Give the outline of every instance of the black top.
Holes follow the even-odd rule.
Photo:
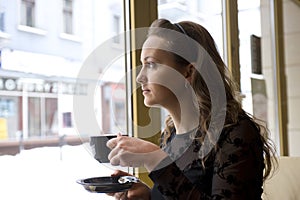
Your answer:
[[[197,140],[190,141],[190,133],[176,135],[174,130],[164,149],[170,156],[162,161],[155,171],[152,171],[149,176],[155,184],[152,189],[151,198],[155,200],[166,199],[176,199],[180,200],[197,199],[205,200],[212,199],[217,200],[221,199],[242,200],[254,200],[261,199],[262,192],[264,163],[263,152],[263,144],[260,138],[260,131],[249,118],[244,116],[240,120],[238,124],[223,129],[216,145],[203,160],[199,154],[201,146]],[[189,141],[188,148],[184,147]]]

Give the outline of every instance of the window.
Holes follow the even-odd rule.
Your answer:
[[[116,15],[114,15],[113,18],[113,33],[116,35],[120,33],[120,16]],[[114,43],[118,43],[116,44],[120,43],[120,38],[118,37],[114,37]]]
[[[45,116],[42,118],[45,118],[45,123],[43,124],[44,128],[45,126],[43,135],[49,136],[58,135],[58,109],[58,105],[57,98],[45,98]],[[71,119],[71,116],[70,117]],[[70,123],[71,125],[71,122]]]
[[[14,138],[18,136],[16,134],[18,130],[20,130],[19,124],[19,120],[20,106],[19,107],[20,98],[18,97],[0,96],[0,138],[4,139],[5,138]],[[0,89],[1,91],[1,86]]]
[[[1,12],[0,10],[0,31],[4,32],[5,30],[5,12]]]
[[[64,128],[71,127],[72,127],[72,119],[71,114],[73,113],[69,112],[65,112],[64,114],[63,112],[63,126]]]
[[[22,0],[21,5],[21,25],[23,25],[33,27],[35,26],[35,0]]]
[[[222,26],[223,28],[222,17],[222,6],[221,1],[217,0],[205,1],[206,0],[189,1],[171,0],[166,1],[158,1],[158,18],[164,18],[168,19],[173,23],[185,20],[190,20],[198,23],[204,26],[210,33],[213,37],[219,50],[221,56],[223,56],[223,33]]]
[[[22,5],[22,26],[41,27],[52,33],[42,36],[15,31],[19,35],[11,38],[11,42],[16,44],[15,48],[27,51],[20,58],[25,67],[18,68],[18,72],[12,71],[7,75],[14,77],[14,82],[4,80],[0,81],[1,112],[0,123],[0,129],[8,133],[10,137],[0,141],[0,155],[2,149],[7,147],[1,144],[13,143],[22,153],[17,152],[16,156],[8,156],[4,153],[0,158],[0,163],[5,163],[1,167],[0,175],[1,179],[0,188],[4,188],[0,195],[0,199],[17,199],[21,198],[35,200],[43,198],[47,194],[48,199],[113,199],[104,194],[95,195],[88,192],[80,185],[76,183],[76,179],[97,176],[108,176],[113,171],[94,160],[89,149],[79,145],[78,134],[74,120],[72,91],[84,96],[90,88],[78,85],[73,89],[70,83],[74,83],[77,73],[72,74],[74,66],[80,68],[92,52],[105,43],[109,38],[112,49],[108,49],[107,53],[119,51],[121,56],[111,62],[101,65],[101,59],[106,55],[104,51],[96,52],[95,61],[91,70],[100,78],[96,89],[99,94],[91,104],[78,106],[85,108],[93,107],[101,129],[116,134],[119,130],[126,134],[127,120],[127,97],[125,92],[127,81],[123,80],[125,76],[125,57],[122,47],[123,38],[114,40],[113,36],[122,32],[124,28],[124,4],[129,1],[94,0],[58,1],[20,1],[11,1],[9,14],[13,16],[13,8]],[[83,35],[84,39],[81,43],[67,41],[55,36],[57,32],[69,34]],[[12,177],[17,177],[23,187],[20,192],[14,192]],[[44,145],[57,145],[57,139],[63,140],[61,144],[66,144],[61,147],[48,147],[28,149],[28,147]],[[15,49],[9,55],[13,62],[18,64],[18,53]],[[8,31],[16,29],[12,20],[8,18],[6,25]],[[43,41],[34,45],[28,43],[20,43],[24,36],[30,41]],[[59,76],[48,68],[57,68],[58,65],[61,72]],[[57,20],[50,18],[54,11],[61,26],[57,29]],[[102,134],[98,132],[91,132],[88,126],[87,134]],[[92,81],[83,79],[84,84],[95,83]],[[64,54],[75,48],[77,53]],[[91,117],[83,114],[84,120],[89,121]],[[21,141],[19,137],[22,133],[24,137]],[[49,56],[41,55],[48,52]],[[3,70],[13,70],[3,67]],[[118,42],[117,49],[114,42]],[[48,192],[49,187],[53,192]],[[32,27],[24,27],[28,30]],[[22,78],[23,82],[17,80]],[[1,6],[4,1],[0,1]]]
[[[73,1],[71,0],[63,0],[63,32],[69,34],[73,34]]]
[[[239,29],[240,47],[241,69],[241,90],[245,95],[243,107],[249,112],[266,123],[270,131],[272,140],[274,141],[277,148],[277,153],[282,156],[299,156],[299,135],[300,131],[299,120],[299,79],[300,65],[299,52],[294,49],[295,43],[299,42],[299,33],[300,25],[293,20],[299,16],[299,7],[291,1],[274,1],[262,0],[248,1],[238,0],[239,10]]]
[[[168,19],[173,23],[181,21],[188,20],[193,21],[202,25],[208,30],[214,39],[217,47],[221,56],[223,57],[223,33],[222,26],[223,28],[222,17],[222,6],[221,1],[217,0],[213,0],[209,1],[205,0],[189,1],[170,0],[166,1],[158,1],[158,18],[164,18]],[[164,126],[164,121],[167,114],[163,108],[162,110],[162,126]]]
[[[28,100],[28,129],[29,137],[40,136],[41,134],[41,103],[39,98],[35,97],[30,97]]]
[[[273,102],[274,96],[273,89],[274,85],[271,77],[273,72],[269,59],[272,57],[270,49],[266,44],[270,44],[269,37],[270,33],[269,30],[269,26],[264,26],[264,24],[267,20],[265,9],[261,4],[262,2],[258,0],[252,1],[248,1],[238,0],[238,18],[239,36],[240,46],[239,50],[240,60],[241,84],[241,91],[244,96],[243,101],[243,108],[248,112],[252,114],[257,118],[264,121],[270,130],[272,139],[274,142],[278,141],[276,137],[276,130],[275,117],[277,114],[272,112],[275,107]]]
[[[57,103],[57,99],[55,98],[49,98],[29,97],[28,100],[28,138],[35,137],[50,136],[54,136],[58,134]],[[67,116],[63,116],[63,121],[65,126],[71,126],[71,115]]]

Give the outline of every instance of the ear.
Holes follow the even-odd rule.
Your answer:
[[[192,77],[196,69],[195,68],[193,63],[188,64],[185,68],[185,70],[184,74],[185,78],[190,82],[191,82]]]

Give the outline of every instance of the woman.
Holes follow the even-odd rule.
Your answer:
[[[112,150],[109,156],[111,165],[132,166],[143,166],[150,172],[149,176],[155,184],[151,189],[143,183],[136,183],[128,192],[112,194],[118,199],[238,199],[261,199],[263,182],[270,174],[273,164],[274,149],[267,137],[267,129],[258,123],[248,114],[243,110],[233,83],[229,76],[227,69],[218,52],[213,39],[207,30],[200,25],[189,21],[185,21],[175,24],[163,19],[158,19],[152,23],[142,49],[141,58],[143,65],[137,79],[141,86],[144,97],[144,104],[150,107],[157,106],[165,108],[170,115],[166,120],[166,127],[161,136],[161,147],[140,139],[121,136],[111,140],[107,144]],[[112,175],[127,175],[123,172],[117,171]]]

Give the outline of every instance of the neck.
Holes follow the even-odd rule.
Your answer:
[[[171,116],[174,123],[174,125],[176,129],[176,133],[179,134],[185,133],[192,130],[197,127],[198,127],[199,123],[199,113],[198,108],[195,108],[194,104],[189,102],[183,102],[179,104],[171,109],[167,109]]]

